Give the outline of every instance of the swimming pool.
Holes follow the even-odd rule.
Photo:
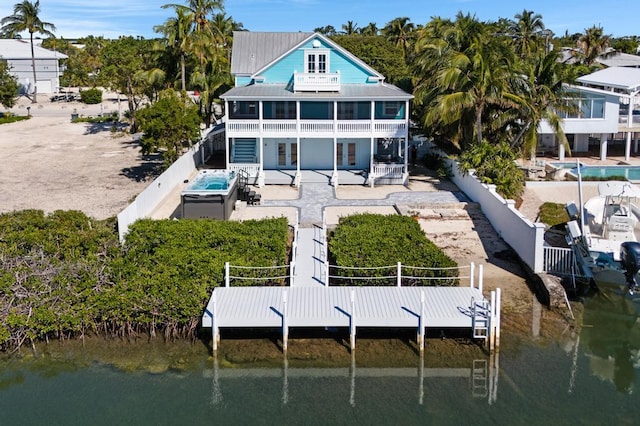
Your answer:
[[[581,167],[580,172],[583,178],[586,177],[609,178],[621,176],[630,181],[640,181],[640,166],[620,165],[622,166],[585,166]],[[570,170],[569,174],[577,178],[577,170],[575,166]]]

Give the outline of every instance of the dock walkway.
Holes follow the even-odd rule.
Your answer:
[[[213,350],[217,350],[221,328],[281,328],[283,335],[283,350],[286,351],[289,328],[348,327],[351,339],[351,349],[355,348],[356,329],[360,327],[385,328],[415,328],[420,349],[424,348],[424,336],[427,328],[469,328],[471,337],[489,340],[495,327],[499,330],[499,292],[497,306],[492,297],[491,303],[482,295],[481,278],[477,289],[473,284],[473,267],[471,274],[471,286],[455,287],[373,287],[329,286],[326,268],[327,253],[326,228],[321,224],[323,207],[336,202],[333,188],[327,184],[317,183],[305,183],[301,189],[302,197],[294,203],[300,208],[300,224],[295,225],[296,241],[292,262],[291,287],[232,287],[227,276],[225,286],[214,289],[202,319],[202,327],[212,328]],[[389,203],[395,198],[410,196],[414,202],[418,193],[388,197],[384,202]],[[451,201],[445,196],[441,201]]]

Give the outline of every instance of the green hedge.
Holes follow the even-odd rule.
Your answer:
[[[347,277],[365,276],[370,277],[396,275],[395,265],[399,262],[407,266],[431,268],[454,268],[458,265],[432,242],[427,239],[419,224],[413,218],[395,215],[360,214],[341,218],[338,226],[330,236],[329,243],[330,262],[340,267],[359,268],[369,268],[387,266],[393,266],[388,269],[332,269],[329,275],[346,277],[343,279],[332,279],[332,281],[345,285],[396,285],[396,277],[377,280],[361,280],[351,279]],[[435,279],[428,279],[442,277],[458,277],[458,269],[438,270],[413,270],[403,270],[403,275],[428,278],[424,279],[403,279],[403,285],[457,285],[459,280]]]
[[[124,247],[119,245],[114,221],[96,221],[79,212],[56,212],[46,216],[42,211],[28,210],[0,215],[0,349],[14,349],[26,343],[46,338],[65,338],[81,335],[89,331],[105,335],[131,337],[144,333],[153,335],[160,329],[168,337],[193,335],[212,289],[223,282],[224,262],[229,261],[236,265],[253,265],[266,266],[287,264],[289,229],[285,218],[240,223],[203,220],[160,221],[142,220],[132,225]]]

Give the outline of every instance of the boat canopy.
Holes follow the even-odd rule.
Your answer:
[[[640,198],[640,189],[636,186],[629,182],[623,181],[607,181],[599,184],[598,187],[598,191],[599,195],[607,197],[621,197]]]

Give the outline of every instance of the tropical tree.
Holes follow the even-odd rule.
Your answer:
[[[360,28],[359,33],[364,36],[377,36],[379,31],[378,27],[377,27],[376,23],[372,22],[370,22],[367,26]]]
[[[30,38],[31,54],[33,77],[33,86],[32,103],[37,103],[37,80],[33,39],[34,33],[51,36],[56,29],[54,24],[42,21],[39,16],[40,12],[40,4],[39,0],[33,2],[26,0],[14,5],[13,14],[5,17],[0,20],[1,29],[0,36],[7,38],[14,38],[24,31],[28,31]]]
[[[583,64],[590,66],[594,64],[597,58],[607,53],[611,41],[609,35],[605,35],[602,26],[594,26],[585,29],[584,33],[579,37],[576,43],[576,46],[578,50],[578,56]]]
[[[561,114],[574,112],[575,106],[566,101],[572,96],[567,90],[565,83],[571,83],[574,79],[575,67],[570,67],[558,61],[559,54],[556,50],[543,55],[537,55],[534,59],[523,64],[523,69],[520,71],[525,78],[518,80],[522,85],[518,91],[522,101],[518,103],[518,108],[511,111],[518,114],[515,126],[521,127],[510,144],[515,148],[522,148],[523,154],[533,156],[536,149],[538,138],[538,128],[543,120],[547,122],[552,129],[559,143],[569,150],[569,145],[561,125]]]
[[[198,139],[200,134],[199,129],[200,120],[197,107],[184,94],[180,94],[171,89],[159,93],[158,101],[140,110],[138,116],[140,128],[144,134],[141,141],[143,153],[147,154],[161,150],[166,167],[170,165],[182,154],[183,148],[190,146]]]
[[[147,85],[151,78],[142,74],[145,70],[155,68],[148,65],[153,62],[150,57],[151,47],[151,41],[138,39],[129,36],[109,41],[102,50],[102,61],[103,65],[99,77],[100,82],[113,90],[123,94],[127,97],[129,122],[131,132],[137,131],[136,114],[148,90]]]
[[[0,104],[7,108],[13,107],[19,94],[19,85],[16,77],[9,72],[9,68],[7,62],[0,57]]]
[[[392,42],[396,45],[402,47],[404,57],[407,61],[407,55],[411,41],[412,32],[414,31],[415,27],[408,17],[398,17],[387,23],[381,31],[382,35]]]
[[[458,13],[455,21],[436,19],[421,30],[416,45],[415,71],[416,75],[416,101],[421,107],[421,121],[424,127],[435,132],[437,137],[450,141],[460,149],[469,144],[482,142],[485,137],[484,132],[495,119],[496,114],[515,107],[521,99],[513,92],[511,80],[519,77],[513,73],[515,60],[514,52],[502,38],[496,37],[494,25],[478,21],[475,17]]]
[[[189,53],[191,26],[193,19],[189,12],[182,8],[176,9],[176,16],[168,18],[164,24],[160,25],[154,26],[154,31],[163,34],[167,47],[175,51],[180,61],[180,69],[181,89],[186,92],[186,58]]]
[[[320,33],[328,36],[332,36],[337,34],[336,28],[330,25],[329,25],[322,27],[318,27],[314,29],[314,32]]]
[[[200,73],[204,74],[208,55],[214,52],[216,47],[211,24],[209,17],[218,11],[223,12],[223,0],[187,0],[186,5],[176,4],[165,4],[161,8],[173,8],[177,10],[182,10],[189,19],[189,24],[193,26],[190,36],[190,49],[199,58],[200,66]]]
[[[342,34],[351,35],[357,34],[359,29],[358,25],[352,21],[350,20],[346,22],[348,23],[342,25]]]
[[[538,51],[541,45],[541,33],[545,28],[541,15],[525,9],[514,16],[515,20],[510,21],[510,26],[509,30],[512,37],[516,53],[522,58],[527,58]]]

